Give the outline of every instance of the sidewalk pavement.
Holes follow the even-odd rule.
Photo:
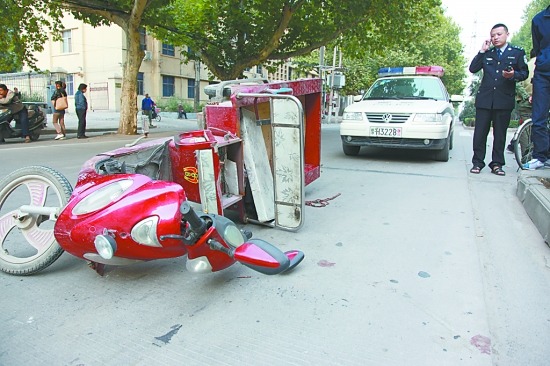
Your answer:
[[[86,134],[114,134],[118,131],[120,116],[120,112],[102,111],[88,111],[86,121],[87,121]],[[197,126],[196,113],[188,113],[188,119],[177,119],[177,112],[160,112],[161,122],[153,121],[153,125],[158,127],[150,130],[150,133],[159,132],[178,131],[187,130],[190,128],[194,129]],[[67,134],[77,134],[78,121],[76,113],[66,112],[65,117],[65,125]],[[42,132],[43,135],[57,134],[52,122],[52,114],[47,114],[47,126]],[[141,130],[141,122],[143,117],[140,113],[138,116],[138,134]]]
[[[550,245],[550,169],[543,169],[533,171],[522,170],[519,174],[516,193],[527,213],[538,229],[546,243]],[[116,112],[104,111],[89,111],[87,115],[87,127],[86,132],[90,134],[100,134],[117,133],[120,114]],[[152,121],[158,127],[149,131],[151,135],[162,132],[192,130],[197,128],[196,114],[188,113],[189,119],[177,119],[177,112],[161,112],[161,122]],[[77,117],[75,113],[66,113],[65,122],[67,133],[77,133]],[[341,117],[331,117],[325,116],[322,120],[322,124],[334,124],[341,122]],[[48,122],[43,134],[56,134],[51,121],[51,115],[48,115]],[[141,129],[141,113],[138,117],[138,133]]]

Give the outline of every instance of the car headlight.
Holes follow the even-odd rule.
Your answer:
[[[414,118],[415,123],[416,122],[439,122],[439,123],[443,121],[443,116],[442,114],[434,113],[417,113]]]
[[[356,120],[360,121],[363,120],[363,113],[361,112],[344,112],[343,117],[344,120]]]
[[[130,188],[133,182],[131,179],[125,179],[123,180],[115,181],[103,187],[92,193],[83,199],[77,204],[76,204],[72,210],[72,215],[81,215],[96,211],[106,206],[115,201],[122,196],[125,191]]]

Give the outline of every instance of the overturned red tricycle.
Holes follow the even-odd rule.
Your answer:
[[[264,240],[253,238],[250,232],[239,228],[229,216],[244,223],[250,222],[293,231],[298,230],[304,224],[304,187],[320,177],[321,80],[317,79],[277,82],[256,79],[227,81],[208,87],[206,92],[211,98],[199,121],[199,129],[174,136],[124,147],[97,155],[83,164],[74,189],[63,175],[49,167],[33,166],[22,168],[5,177],[0,183],[0,270],[14,275],[29,275],[40,271],[51,265],[65,251],[88,262],[101,275],[106,265],[123,265],[157,259],[187,256],[186,266],[189,271],[203,273],[219,271],[237,262],[264,274],[278,274],[291,270],[303,260],[304,254],[299,250],[282,251]]]

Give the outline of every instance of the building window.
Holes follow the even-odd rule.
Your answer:
[[[66,77],[66,90],[67,95],[74,95],[74,75],[72,74],[67,74]]]
[[[144,74],[143,72],[139,72],[137,78],[137,94],[140,95],[144,95]]]
[[[257,68],[257,73],[261,75],[262,75],[263,71],[263,69],[261,65],[258,65]]]
[[[175,56],[175,50],[173,45],[162,43],[162,54],[164,55],[171,56]]]
[[[139,32],[140,46],[141,50],[147,50],[146,39],[146,32],[145,28],[141,27],[140,29],[139,27]]]
[[[72,51],[72,31],[70,30],[65,30],[63,31],[62,32],[62,53],[71,53]]]
[[[190,99],[194,99],[195,97],[195,80],[193,79],[188,79],[188,86],[187,90],[188,98]]]
[[[162,77],[163,81],[163,97],[169,97],[174,96],[175,86],[175,78],[172,76],[164,76]]]

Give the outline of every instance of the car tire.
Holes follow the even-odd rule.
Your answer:
[[[342,144],[343,151],[345,155],[350,156],[357,156],[360,150],[360,146],[356,146],[344,144]]]
[[[438,161],[447,162],[449,159],[449,155],[451,141],[452,135],[446,139],[443,149],[437,151],[434,155],[434,160]]]
[[[452,150],[454,146],[454,132],[452,132],[450,136],[449,146],[449,150]]]

